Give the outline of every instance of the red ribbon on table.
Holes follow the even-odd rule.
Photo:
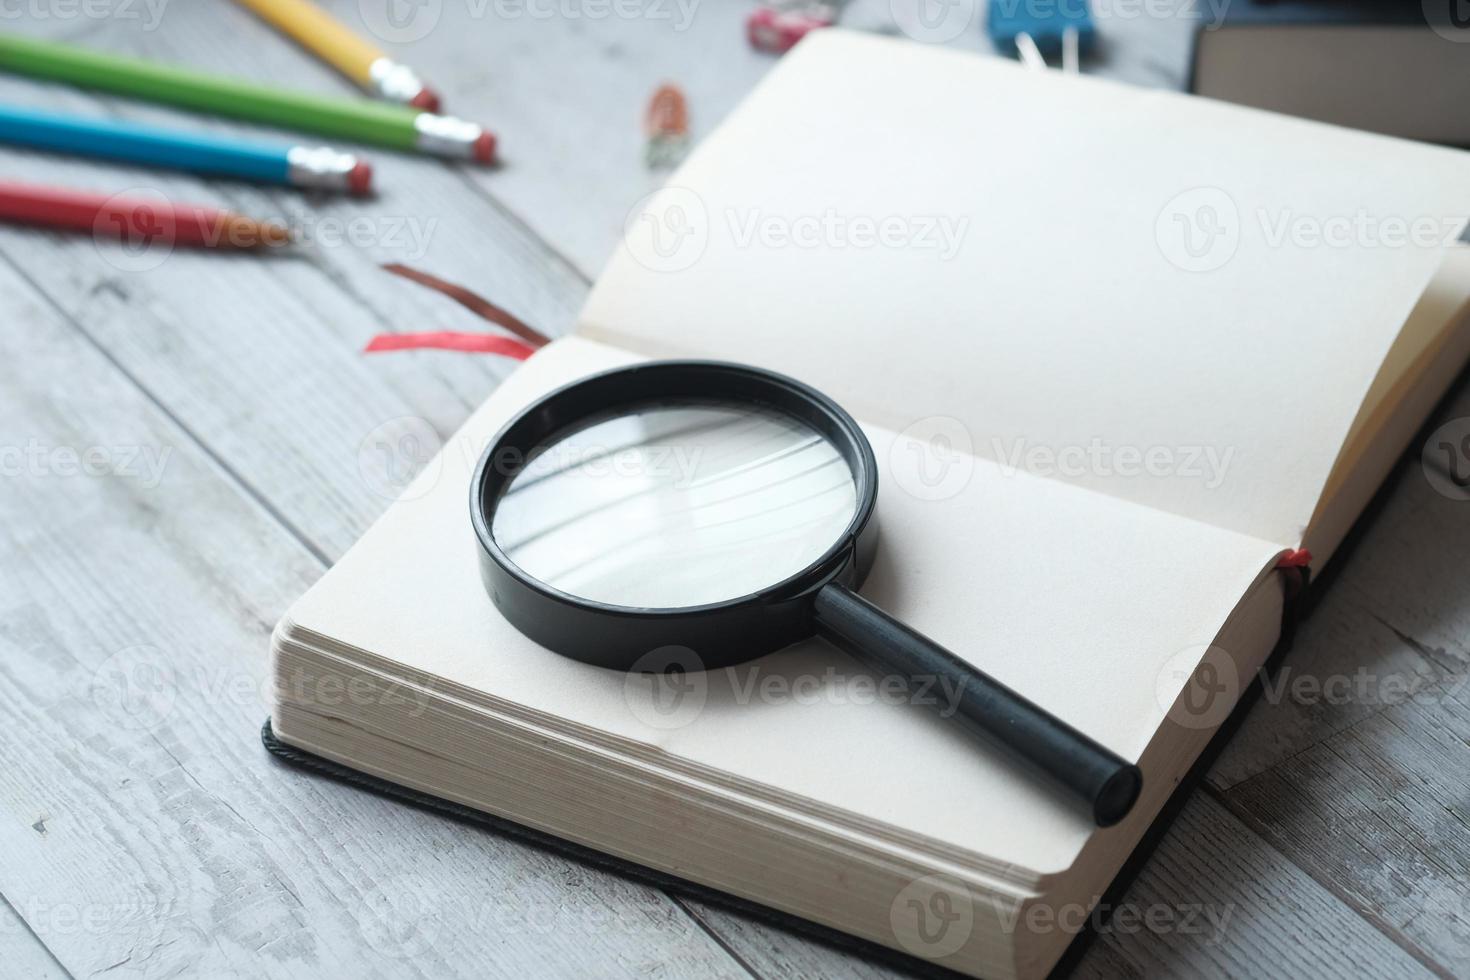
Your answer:
[[[407,334],[381,334],[374,337],[364,349],[364,353],[372,353],[418,349],[439,349],[463,352],[496,354],[522,360],[529,358],[536,351],[532,347],[516,339],[495,335],[441,331]]]

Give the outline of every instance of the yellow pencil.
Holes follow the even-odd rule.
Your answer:
[[[369,92],[386,99],[435,113],[439,112],[440,98],[410,68],[392,60],[372,44],[357,35],[310,0],[236,0]]]

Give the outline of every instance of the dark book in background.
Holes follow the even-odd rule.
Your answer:
[[[1193,93],[1235,103],[1406,138],[1470,147],[1470,117],[1465,100],[1470,91],[1470,3],[1462,0],[1306,0],[1275,2],[1232,0],[1218,21],[1206,21],[1196,33],[1190,84]]]

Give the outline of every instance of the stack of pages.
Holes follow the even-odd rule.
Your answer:
[[[829,30],[805,40],[637,215],[572,334],[539,351],[470,418],[408,492],[283,619],[274,638],[274,735],[290,747],[980,977],[1044,976],[1085,918],[1053,914],[1094,904],[1277,640],[1283,613],[1282,555],[1306,547],[1320,569],[1470,352],[1470,264],[1455,240],[1465,220],[1470,156],[1178,95],[1047,73],[926,46]],[[1142,768],[1144,793],[1129,818],[1108,830],[942,718],[943,689],[918,705],[816,639],[735,668],[664,679],[591,667],[539,648],[501,618],[482,587],[469,513],[471,467],[499,427],[546,391],[609,367],[657,357],[711,357],[777,369],[825,391],[863,423],[880,464],[878,559],[862,594]]]

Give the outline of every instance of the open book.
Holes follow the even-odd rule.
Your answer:
[[[572,334],[541,350],[499,388],[365,537],[283,618],[274,639],[275,737],[318,756],[977,976],[1040,976],[1050,968],[1277,639],[1284,607],[1280,557],[1306,547],[1320,569],[1469,352],[1470,250],[1456,245],[1470,188],[1470,156],[1182,96],[1050,73],[916,44],[827,30],[806,39],[638,212]],[[535,398],[574,379],[637,360],[674,356],[740,360],[795,376],[832,396],[863,424],[879,461],[879,554],[863,595],[1142,768],[1144,792],[1129,818],[1108,830],[924,706],[887,696],[878,678],[816,639],[736,668],[667,680],[594,668],[539,648],[502,619],[482,588],[468,509],[471,468],[496,429]]]

